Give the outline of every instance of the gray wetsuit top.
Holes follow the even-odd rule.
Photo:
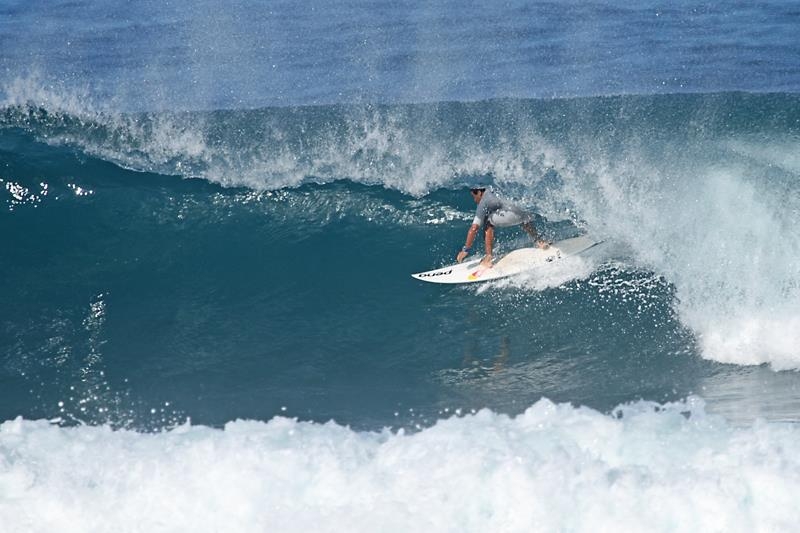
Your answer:
[[[473,223],[482,226],[487,222],[492,225],[498,227],[507,227],[522,224],[531,220],[531,216],[524,210],[510,202],[500,198],[488,189],[486,189],[478,205]]]

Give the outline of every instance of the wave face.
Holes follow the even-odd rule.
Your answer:
[[[487,181],[554,221],[573,222],[621,248],[616,258],[665,278],[676,291],[672,305],[682,325],[693,332],[701,356],[715,361],[742,364],[768,363],[778,370],[800,365],[800,305],[800,240],[793,229],[799,222],[797,96],[728,94],[590,98],[561,100],[520,100],[385,106],[333,106],[194,113],[108,114],[58,96],[35,93],[52,107],[22,105],[23,90],[3,112],[3,131],[28,147],[45,140],[56,153],[84,155],[139,172],[199,178],[228,188],[214,191],[205,203],[244,203],[257,206],[280,227],[302,224],[318,226],[337,218],[359,217],[400,234],[410,227],[438,221],[451,227],[467,217],[469,206],[451,192],[473,180]],[[40,177],[20,179],[5,177],[8,210],[44,197]],[[418,257],[420,266],[446,259],[440,255]],[[132,173],[124,179],[132,185],[145,180]],[[446,237],[457,244],[461,237]]]

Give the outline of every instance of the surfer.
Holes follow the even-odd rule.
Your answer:
[[[470,251],[479,229],[484,225],[485,241],[485,255],[481,264],[487,267],[492,267],[492,255],[494,235],[494,227],[506,227],[521,225],[539,248],[548,248],[548,242],[539,238],[537,231],[531,222],[531,215],[517,206],[499,197],[483,186],[469,189],[474,201],[478,204],[475,217],[468,231],[465,244],[457,256],[457,262],[461,263]]]

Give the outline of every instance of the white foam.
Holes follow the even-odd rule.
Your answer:
[[[732,317],[723,322],[709,325],[706,332],[699,339],[704,353],[709,354],[721,362],[756,365],[763,363],[763,354],[769,354],[769,362],[775,370],[795,369],[800,366],[800,315],[796,309],[792,309],[783,314],[778,311],[772,316],[749,316],[745,313],[738,317]]]
[[[800,175],[800,140],[788,138],[766,142],[757,139],[737,138],[729,138],[721,144],[733,152],[753,159],[762,164],[770,166],[777,166],[782,169]]]
[[[747,428],[732,428],[722,419],[706,414],[699,398],[664,406],[643,402],[617,409],[614,416],[542,400],[515,418],[483,410],[474,415],[444,419],[416,434],[357,432],[333,423],[313,424],[280,417],[267,422],[235,421],[221,430],[187,424],[157,435],[100,427],[59,428],[45,421],[14,420],[0,424],[0,521],[4,532],[187,531],[629,531],[782,531],[800,524],[800,509],[793,500],[800,489],[800,428],[790,425],[757,423]]]
[[[519,288],[527,290],[540,291],[560,287],[572,281],[589,277],[597,267],[597,263],[592,258],[584,256],[572,256],[522,273],[518,275],[479,285],[478,291],[482,292],[496,288]]]
[[[587,139],[583,163],[563,172],[576,207],[592,229],[630,247],[636,263],[663,276],[676,287],[676,308],[680,320],[697,334],[704,358],[739,364],[770,363],[775,369],[800,368],[800,237],[795,228],[800,224],[800,196],[796,178],[752,158],[742,159],[727,150],[730,142],[720,144],[709,139],[675,140],[655,156],[633,141],[612,159],[600,149],[593,152]],[[768,149],[769,140],[763,140],[758,154],[779,159],[786,168],[791,158],[778,156],[783,140]]]
[[[69,88],[34,75],[17,78],[0,89],[5,96],[0,107],[32,107],[46,111],[49,118],[75,119],[87,126],[67,133],[56,127],[41,133],[42,140],[79,146],[82,150],[130,169],[202,178],[227,187],[246,187],[259,191],[298,186],[311,181],[325,183],[341,179],[369,185],[378,185],[420,197],[437,188],[450,185],[457,177],[492,175],[498,184],[516,184],[533,174],[542,174],[553,162],[552,148],[531,127],[525,126],[492,146],[485,146],[481,139],[467,132],[454,136],[439,123],[433,107],[428,118],[411,118],[401,109],[352,108],[340,111],[331,124],[318,126],[303,133],[298,140],[292,124],[271,121],[267,115],[251,134],[229,132],[232,137],[217,141],[210,132],[220,125],[206,123],[207,115],[172,113],[126,114],[113,111],[113,103],[99,104],[88,97],[89,91]]]
[[[100,104],[90,104],[89,90],[85,86],[83,89],[67,88],[53,81],[43,79],[39,73],[34,73],[23,77],[17,77],[6,84],[0,89],[5,96],[2,102],[2,107],[25,106],[31,104],[54,113],[63,113],[78,117],[87,116],[88,108],[98,109]]]
[[[213,158],[220,154],[206,145],[204,125],[198,118],[166,113],[147,115],[121,114],[113,110],[112,103],[101,103],[91,99],[88,88],[78,89],[42,79],[37,73],[29,76],[16,78],[0,89],[0,93],[5,95],[0,107],[19,108],[33,107],[30,112],[39,115],[44,112],[39,118],[53,126],[52,130],[41,131],[42,140],[52,144],[66,144],[79,146],[88,153],[134,170],[163,172],[192,176],[209,167]],[[81,131],[64,130],[62,121],[75,121],[81,125]],[[97,131],[104,131],[104,136],[98,138],[94,136]]]

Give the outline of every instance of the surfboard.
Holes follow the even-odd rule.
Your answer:
[[[457,284],[481,282],[500,279],[518,274],[588,250],[600,243],[585,235],[556,242],[546,249],[534,247],[528,247],[515,250],[495,260],[492,267],[481,266],[481,257],[429,271],[412,274],[413,278],[426,282],[448,284]]]

